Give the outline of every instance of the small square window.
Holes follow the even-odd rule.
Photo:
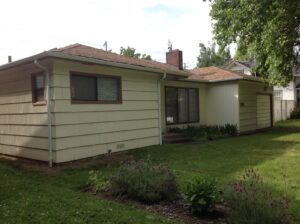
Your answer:
[[[45,75],[43,74],[37,74],[32,76],[32,99],[33,103],[45,102]]]

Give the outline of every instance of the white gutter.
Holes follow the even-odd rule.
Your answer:
[[[161,113],[161,84],[162,80],[166,79],[167,73],[166,75],[166,71],[161,78],[157,81],[158,97],[158,111],[159,115],[158,113],[159,127],[159,145],[162,145],[162,127],[161,120],[162,122]]]
[[[53,165],[53,155],[52,136],[52,115],[51,110],[52,106],[51,97],[50,78],[50,74],[48,69],[44,66],[39,63],[37,59],[34,62],[34,64],[45,72],[46,76],[46,87],[47,101],[47,105],[48,123],[48,141],[49,159],[49,167],[52,167]]]

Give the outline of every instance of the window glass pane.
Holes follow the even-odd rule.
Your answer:
[[[97,100],[96,97],[96,78],[94,77],[80,76],[76,75],[72,75],[72,99],[75,100],[88,100],[93,101]]]
[[[179,123],[183,123],[188,122],[188,89],[180,89],[179,87],[178,92],[178,106],[179,120],[178,118]]]
[[[97,95],[98,100],[109,101],[117,101],[119,97],[118,96],[118,80],[114,78],[102,78],[102,77],[97,79],[98,88]]]
[[[44,88],[44,75],[38,75],[36,76],[35,77],[35,88],[40,89],[40,88]]]
[[[195,89],[189,89],[189,121],[191,122],[195,122],[199,120],[198,117],[199,116],[198,113],[198,91]]]
[[[44,88],[42,89],[36,89],[35,96],[35,102],[44,101],[45,100],[44,93]]]
[[[177,89],[175,88],[166,88],[166,123],[168,124],[177,123]]]

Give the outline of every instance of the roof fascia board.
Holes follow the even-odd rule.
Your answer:
[[[28,63],[35,60],[36,59],[42,59],[48,57],[67,60],[97,64],[109,66],[129,69],[143,71],[154,72],[152,73],[162,74],[166,73],[172,75],[183,77],[188,77],[188,75],[186,74],[178,74],[178,73],[166,70],[152,68],[140,66],[121,63],[116,62],[112,62],[104,60],[97,59],[86,57],[73,55],[69,55],[58,52],[55,52],[48,51],[23,59],[7,64],[0,66],[0,71],[8,69],[13,67],[16,66]]]

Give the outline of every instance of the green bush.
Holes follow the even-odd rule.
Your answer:
[[[110,184],[107,178],[103,175],[101,171],[99,171],[91,170],[89,173],[88,185],[92,187],[92,191],[95,193],[101,192],[108,191]]]
[[[300,108],[295,108],[291,113],[290,118],[293,119],[300,119]]]
[[[214,211],[216,203],[217,203],[221,201],[221,197],[220,192],[217,188],[217,182],[215,178],[207,177],[198,177],[194,179],[193,179],[187,183],[187,185],[183,195],[185,204],[188,210],[197,215]]]
[[[247,169],[244,174],[242,180],[237,180],[230,184],[229,188],[225,191],[224,196],[225,201],[229,208],[228,223],[233,224],[278,224],[289,223],[288,206],[289,204],[287,199],[283,197],[275,198],[271,192],[264,184],[261,177],[252,169]]]
[[[180,133],[192,138],[200,138],[202,137],[208,139],[213,139],[214,137],[229,136],[233,136],[237,135],[237,126],[235,125],[230,124],[227,124],[223,125],[208,125],[210,126],[204,125],[197,126],[187,125],[186,127],[180,128],[176,127],[174,128],[170,128],[167,130],[171,133]]]
[[[110,180],[111,185],[110,192],[115,196],[126,196],[133,199],[143,202],[150,203],[166,200],[170,201],[176,198],[178,191],[175,175],[167,166],[163,165],[154,165],[148,158],[147,162],[142,160],[137,162],[133,161],[125,163],[119,167],[116,173]]]

